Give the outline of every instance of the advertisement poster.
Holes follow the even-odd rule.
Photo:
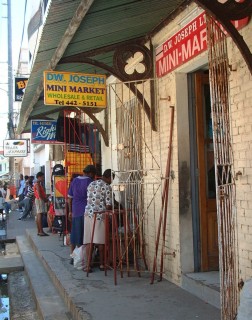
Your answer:
[[[15,101],[22,101],[25,90],[26,87],[28,82],[28,78],[18,77],[16,78],[15,79]]]
[[[55,120],[31,120],[31,143],[36,144],[62,144],[62,142],[60,142],[56,141],[56,127],[57,121]]]
[[[20,140],[14,139],[16,140],[9,139],[7,139],[3,141],[3,145],[4,157],[26,157],[28,154],[28,140],[24,139]]]
[[[56,215],[65,215],[65,208],[66,204],[65,200],[67,196],[67,178],[64,176],[56,176],[55,174],[54,179],[54,207]]]
[[[86,74],[80,73],[66,72],[44,71],[44,105],[50,105],[78,107],[99,108],[105,108],[107,103],[106,94],[106,76],[97,74]]]

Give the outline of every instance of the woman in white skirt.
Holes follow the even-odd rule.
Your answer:
[[[94,212],[103,212],[112,209],[112,189],[110,185],[113,179],[111,169],[108,169],[104,171],[101,179],[94,181],[88,186],[87,195],[87,205],[85,209],[84,226],[84,235],[83,242],[86,247],[86,251],[87,257],[89,257],[91,240],[94,220]],[[105,233],[105,226],[103,214],[97,214],[96,219],[94,234],[93,243],[98,245],[100,261],[100,270],[103,271],[104,269],[104,255]],[[87,270],[83,270],[86,271],[91,272],[91,269]]]

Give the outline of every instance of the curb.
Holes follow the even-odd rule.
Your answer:
[[[77,305],[72,296],[71,291],[71,283],[72,277],[68,270],[65,269],[63,264],[59,257],[49,251],[47,252],[43,251],[39,251],[35,243],[32,235],[28,229],[26,231],[27,236],[33,250],[38,257],[41,261],[51,280],[54,285],[57,289],[62,299],[64,300],[65,304],[72,315],[74,320],[90,320],[92,319],[91,315],[84,311],[81,307]],[[45,259],[44,255],[48,255]],[[52,262],[50,265],[50,260]]]
[[[24,270],[25,270],[30,283],[31,290],[37,305],[37,310],[40,317],[45,320],[68,320],[73,319],[71,315],[50,279],[48,274],[41,264],[41,262],[32,249],[32,248],[26,236],[17,236],[16,240],[24,265]]]

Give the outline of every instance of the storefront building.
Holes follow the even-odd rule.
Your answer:
[[[98,69],[100,74],[107,74],[107,109],[93,112],[91,108],[83,108],[83,112],[92,120],[99,130],[101,139],[101,166],[103,170],[110,167],[114,170],[116,176],[113,186],[116,200],[128,212],[130,227],[137,231],[132,239],[136,246],[132,249],[137,256],[136,261],[150,272],[150,282],[163,277],[182,287],[188,288],[188,274],[220,272],[220,304],[223,319],[234,319],[240,302],[240,289],[252,278],[251,253],[251,167],[252,159],[250,147],[252,141],[251,124],[252,82],[248,51],[242,51],[243,45],[238,48],[234,40],[211,14],[211,6],[205,0],[205,8],[198,6],[195,2],[187,1],[171,12],[166,22],[162,23],[140,43],[127,43],[126,64],[121,58],[122,45],[110,46],[114,53],[114,68],[103,61],[98,63],[99,54],[110,55],[107,50],[95,47],[83,53],[73,53],[80,49],[69,42],[64,49],[72,54],[61,58],[58,65],[55,56],[49,61],[56,65],[52,68],[67,72],[67,67],[73,62],[72,72],[83,72],[88,64]],[[251,54],[252,42],[252,22],[249,17],[243,16],[243,20],[233,22]],[[30,117],[45,113],[43,104],[39,101],[34,103]],[[34,75],[45,70],[38,70],[35,59]],[[23,102],[23,111],[29,99],[28,95]],[[60,106],[53,106],[54,114],[60,110]],[[24,130],[25,121],[18,126],[20,131]],[[251,14],[251,5],[247,4],[247,12]],[[38,96],[41,88],[37,82]]]

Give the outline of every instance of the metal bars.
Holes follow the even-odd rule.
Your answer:
[[[209,64],[212,114],[213,128],[213,135],[215,154],[215,174],[216,178],[217,204],[218,233],[219,245],[220,274],[221,286],[220,284],[221,296],[221,308],[222,320],[232,320],[236,319],[238,304],[238,277],[237,244],[237,230],[235,194],[235,187],[233,171],[233,159],[230,126],[229,97],[228,64],[226,40],[226,36],[213,19],[207,16],[207,25],[209,52]]]
[[[143,81],[111,84],[109,87],[109,97],[111,106],[115,103],[110,115],[111,127],[112,168],[115,173],[115,179],[113,183],[113,189],[115,197],[125,214],[126,221],[124,224],[128,230],[123,230],[121,222],[119,220],[119,241],[121,248],[123,262],[125,263],[128,275],[134,270],[140,275],[139,271],[150,270],[150,266],[146,260],[145,253],[148,245],[146,241],[147,228],[153,228],[153,220],[149,225],[149,212],[155,215],[156,202],[160,204],[161,181],[160,154],[160,140],[159,133],[153,132],[150,126],[148,118],[144,111],[144,104],[152,102],[151,93],[151,87],[154,86],[156,80],[150,79]],[[132,87],[141,93],[142,101],[136,93],[132,91]],[[112,161],[117,158],[117,163]],[[145,199],[142,198],[145,193]]]

